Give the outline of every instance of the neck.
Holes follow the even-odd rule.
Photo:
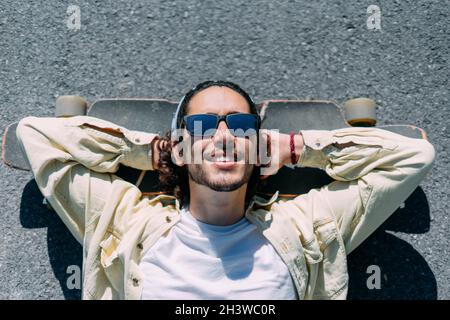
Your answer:
[[[190,192],[189,211],[196,219],[208,224],[225,226],[233,224],[240,220],[245,215],[245,199],[247,184],[242,185],[241,187],[233,191],[225,192],[221,192],[215,191],[203,185],[200,185],[190,180],[189,182]]]

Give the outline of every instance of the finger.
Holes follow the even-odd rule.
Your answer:
[[[272,138],[270,130],[264,129],[263,129],[261,133],[261,137],[259,154],[258,161],[260,166],[263,167],[267,167],[271,166],[272,160],[271,162],[272,152],[272,144],[271,142]]]
[[[267,134],[267,142],[268,146],[267,148],[268,152],[268,156],[270,157],[272,156],[272,152],[271,135],[269,134]]]

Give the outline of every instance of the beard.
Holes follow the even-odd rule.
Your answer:
[[[188,165],[188,172],[189,176],[192,180],[198,184],[206,186],[215,191],[222,192],[227,192],[236,190],[249,181],[251,177],[253,170],[253,165],[245,165],[244,172],[241,176],[236,178],[232,177],[228,174],[223,174],[217,175],[213,178],[213,174],[207,173],[204,168],[201,164]]]

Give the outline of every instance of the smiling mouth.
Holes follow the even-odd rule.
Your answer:
[[[210,159],[207,159],[211,162],[218,163],[235,163],[240,162],[243,158],[242,154],[240,153],[233,153],[232,155],[230,154],[229,156],[225,156],[225,154],[221,152],[221,153],[216,154],[212,154]]]

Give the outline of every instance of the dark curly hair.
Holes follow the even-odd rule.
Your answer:
[[[171,133],[169,130],[160,140],[158,144],[160,155],[158,164],[160,189],[167,194],[175,196],[179,201],[181,206],[185,205],[189,200],[190,193],[188,181],[188,172],[186,166],[180,167],[173,163],[171,155],[172,150],[171,139]],[[186,94],[181,101],[180,110],[176,122],[179,129],[183,116],[187,114],[187,108],[190,101],[195,94],[207,88],[214,86],[227,87],[242,95],[247,101],[250,108],[250,113],[258,115],[257,108],[255,104],[248,94],[237,84],[227,81],[206,81],[197,85]],[[254,166],[253,171],[247,186],[245,201],[245,207],[247,208],[251,200],[263,184],[263,180],[260,179],[260,167]],[[179,141],[174,142],[175,146]]]

